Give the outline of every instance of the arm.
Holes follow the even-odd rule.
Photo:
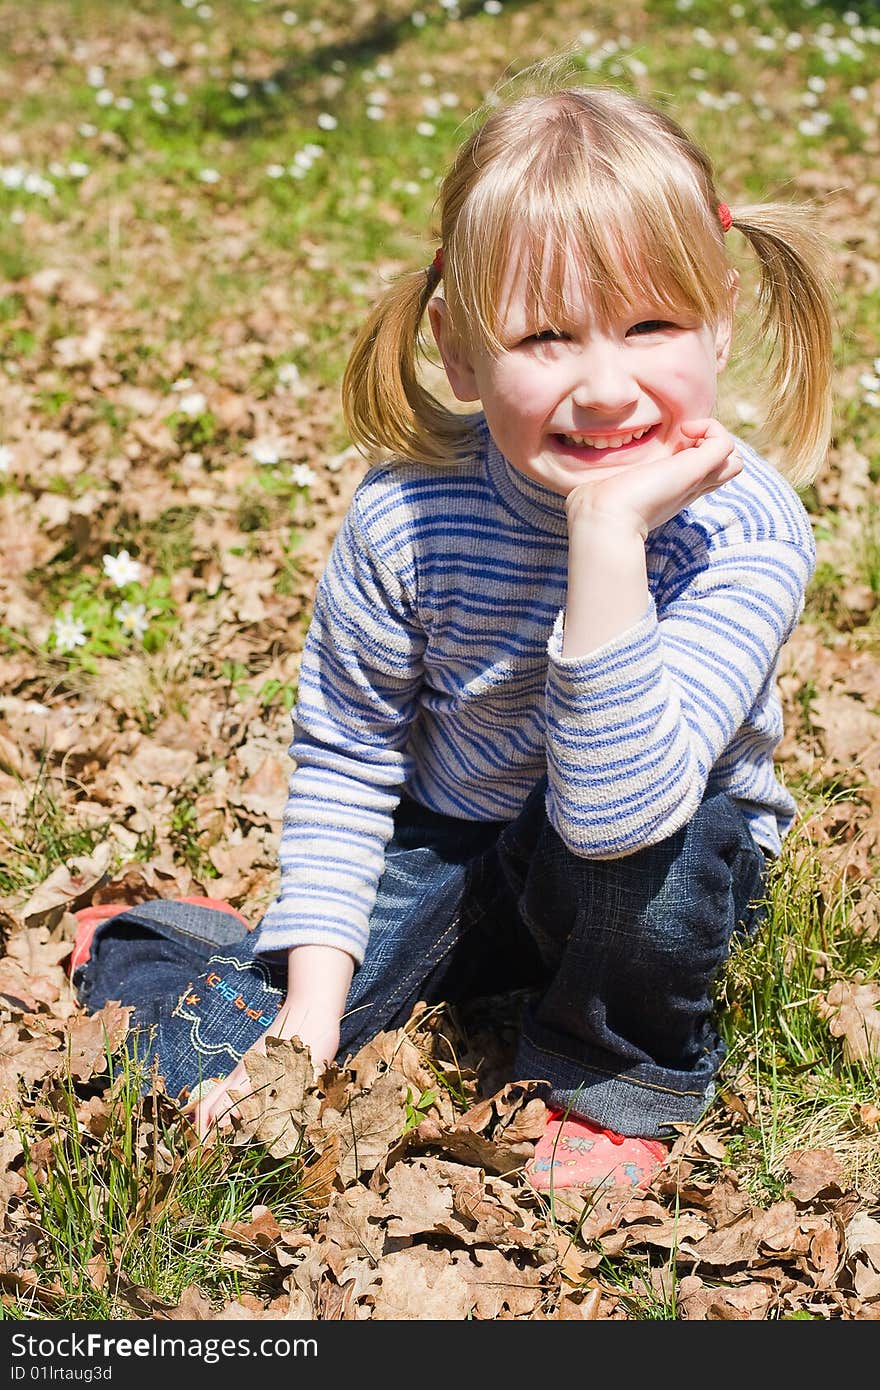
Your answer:
[[[266,1053],[266,1038],[288,1039],[296,1036],[309,1047],[316,1070],[335,1057],[339,1044],[340,1024],[354,969],[355,962],[350,955],[333,947],[315,946],[299,946],[288,952],[288,985],[285,1001],[275,1020],[251,1049],[250,1053]],[[249,1094],[250,1084],[244,1057],[229,1075],[188,1108],[200,1135],[204,1137],[214,1124],[220,1124],[235,1111],[233,1092],[241,1096]]]
[[[410,773],[409,732],[418,704],[426,639],[401,581],[377,555],[368,527],[353,504],[340,529],[317,589],[313,615],[302,657],[291,754],[294,766],[283,817],[279,854],[281,874],[278,896],[260,922],[256,953],[278,955],[294,946],[316,944],[338,947],[360,963],[366,946],[369,920],[400,793]]]
[[[567,609],[550,640],[546,702],[548,815],[571,851],[589,858],[615,858],[659,841],[684,825],[699,805],[711,773],[723,753],[768,698],[779,650],[797,620],[812,562],[812,539],[803,507],[781,481],[743,513],[735,531],[706,531],[684,511],[693,499],[734,477],[740,466],[728,435],[710,421],[694,449],[583,485],[568,498],[570,591]],[[678,524],[664,527],[659,554],[668,554],[664,583],[657,591],[658,612],[647,586],[643,537],[671,517]],[[766,764],[773,744],[770,731],[762,731],[744,753]]]
[[[687,427],[694,444],[675,455],[632,467],[576,487],[565,501],[569,536],[569,573],[562,655],[569,658],[584,657],[636,624],[642,618],[650,603],[644,548],[649,532],[671,518],[698,497],[717,488],[737,475],[743,467],[728,433],[715,421],[700,421]]]

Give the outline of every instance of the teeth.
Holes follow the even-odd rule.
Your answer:
[[[578,434],[567,434],[562,436],[565,442],[576,447],[591,447],[597,449],[617,448],[639,439],[648,432],[649,426],[625,435],[618,435],[613,437],[595,436],[586,436]]]

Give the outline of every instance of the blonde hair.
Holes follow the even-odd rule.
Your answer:
[[[494,109],[462,145],[438,195],[443,287],[452,332],[461,341],[497,353],[505,277],[512,255],[518,257],[534,322],[562,331],[567,325],[564,285],[579,273],[583,292],[601,317],[624,312],[638,299],[690,312],[712,326],[729,315],[732,271],[718,211],[719,199],[709,158],[671,118],[645,102],[615,89],[571,86],[514,97]],[[759,333],[771,356],[766,391],[765,435],[784,449],[783,471],[798,486],[814,477],[827,451],[831,419],[832,319],[823,241],[808,208],[767,202],[731,208],[732,224],[749,242],[759,264]],[[364,452],[386,451],[433,464],[451,463],[472,448],[474,416],[449,410],[424,387],[419,374],[424,314],[438,281],[437,271],[423,269],[401,276],[377,302],[354,342],[342,383],[343,412],[351,438]]]

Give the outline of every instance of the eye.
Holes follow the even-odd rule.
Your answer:
[[[673,330],[679,326],[669,320],[653,319],[647,319],[634,324],[628,331],[629,335],[637,336],[648,335]]]
[[[567,341],[569,335],[553,329],[548,328],[529,335],[522,341],[527,344],[539,343],[537,344]]]

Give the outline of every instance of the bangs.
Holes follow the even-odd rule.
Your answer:
[[[489,159],[461,205],[448,242],[443,284],[452,320],[467,339],[493,354],[503,349],[505,309],[514,291],[525,304],[530,331],[549,328],[563,333],[575,327],[576,307],[586,303],[601,322],[610,320],[641,306],[655,306],[712,324],[721,319],[729,307],[728,266],[720,225],[705,184],[689,159],[671,159],[668,133],[662,143],[640,127],[640,140],[610,138],[619,132],[603,130],[604,140],[586,139],[580,122],[562,120],[558,118],[533,123],[530,139],[520,130],[503,157]]]

